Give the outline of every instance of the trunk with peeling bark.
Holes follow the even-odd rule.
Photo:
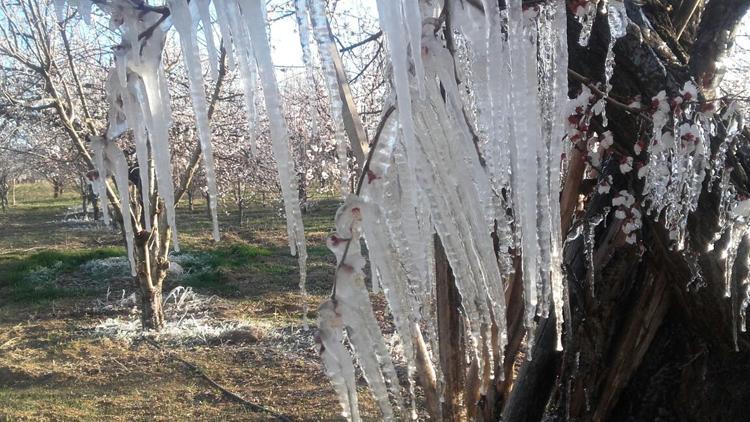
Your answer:
[[[168,254],[171,234],[163,212],[163,205],[160,201],[151,233],[144,230],[135,235],[135,250],[137,269],[135,280],[139,289],[141,298],[141,313],[142,329],[160,331],[164,325],[164,314],[162,306],[162,296],[163,282],[166,277],[169,266]]]

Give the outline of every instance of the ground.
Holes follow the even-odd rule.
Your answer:
[[[274,420],[273,416],[234,402],[182,361],[192,363],[211,379],[249,401],[295,420],[338,420],[340,408],[314,348],[313,329],[303,330],[296,258],[289,256],[283,219],[277,207],[259,205],[247,211],[241,228],[234,212],[221,214],[223,241],[215,245],[209,238],[210,222],[202,205],[191,211],[184,207],[178,208],[178,223],[183,251],[174,258],[183,267],[168,279],[165,294],[181,285],[167,304],[170,326],[166,333],[156,338],[161,349],[141,338],[137,313],[129,296],[136,290],[125,264],[120,232],[92,223],[65,221],[66,216],[79,200],[72,193],[53,200],[50,186],[37,184],[19,186],[16,205],[0,217],[0,420]],[[325,247],[324,238],[331,229],[337,201],[320,199],[311,206],[305,218],[309,254],[308,283],[312,323],[315,309],[330,291],[335,260]],[[377,411],[360,378],[360,407],[366,419],[377,419]],[[382,311],[382,301],[375,297],[376,307]]]

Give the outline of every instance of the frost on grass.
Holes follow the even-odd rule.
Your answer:
[[[194,292],[191,287],[177,286],[164,296],[163,303],[165,314],[165,325],[162,331],[144,333],[160,341],[172,344],[183,344],[187,345],[204,344],[255,342],[263,335],[263,328],[256,324],[251,325],[247,322],[224,320],[216,317],[213,312],[217,298]],[[102,303],[102,305],[111,309],[133,309],[129,315],[102,320],[92,328],[94,335],[116,339],[129,342],[137,339],[144,335],[139,315],[135,309],[136,297],[132,295]]]

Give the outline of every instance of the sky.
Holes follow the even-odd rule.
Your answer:
[[[296,20],[295,16],[290,16],[283,19],[273,22],[270,29],[273,61],[276,66],[282,66],[303,67],[302,52]],[[359,13],[367,13],[377,17],[376,0],[340,0],[337,5],[337,13],[344,14],[349,11]],[[288,2],[288,0],[273,0],[281,3]]]

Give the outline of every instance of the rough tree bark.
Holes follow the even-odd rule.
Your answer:
[[[549,321],[541,321],[536,333],[538,339],[534,359],[523,364],[509,400],[505,404],[504,420],[540,420],[542,416],[513,412],[542,401],[545,420],[639,421],[644,420],[744,420],[750,408],[750,391],[744,383],[750,373],[750,343],[744,333],[738,337],[739,351],[734,351],[732,307],[738,305],[723,297],[722,259],[714,252],[703,252],[718,228],[718,188],[709,193],[705,182],[698,209],[689,219],[690,253],[674,252],[667,247],[669,237],[659,222],[644,218],[643,249],[623,243],[618,220],[609,217],[595,232],[595,296],[586,282],[587,269],[583,237],[565,246],[565,265],[572,319],[566,322],[563,355],[548,352],[554,347]],[[625,2],[633,24],[615,46],[616,62],[611,94],[615,98],[652,97],[662,90],[674,95],[691,78],[699,83],[704,98],[713,99],[721,74],[716,65],[731,44],[734,28],[750,6],[748,1],[699,2],[674,0],[670,1]],[[606,16],[599,15],[587,48],[577,45],[579,26],[569,15],[568,36],[571,69],[593,81],[603,81],[604,60],[609,37]],[[609,127],[617,145],[627,151],[651,128],[637,116],[608,105]],[[747,192],[747,151],[739,150],[728,160],[736,162],[733,180],[740,192]],[[616,162],[602,170],[615,176],[617,190],[641,191],[637,178],[618,176]],[[609,203],[589,195],[578,223],[600,213]],[[691,260],[698,263],[706,286],[696,292],[685,288],[695,273]],[[563,227],[575,208],[578,195],[566,196],[563,190]],[[566,183],[580,186],[578,193],[588,195],[582,173],[569,173]],[[552,391],[536,390],[532,385],[555,379]],[[532,373],[535,366],[558,367],[557,371]],[[571,94],[580,87],[580,80],[571,80]],[[712,142],[721,141],[721,132]]]
[[[171,236],[171,231],[166,221],[163,202],[159,201],[156,214],[151,232],[139,231],[135,238],[135,247],[137,267],[136,279],[141,295],[141,318],[143,330],[161,330],[164,325],[164,315],[162,305],[162,294],[163,282],[166,277],[169,266],[168,254]]]
[[[479,376],[466,365],[460,343],[454,343],[461,326],[448,329],[459,308],[450,301],[450,268],[443,268],[438,252],[438,307],[454,315],[440,316],[440,357],[448,366],[442,418],[451,421],[467,417],[454,409],[459,403],[474,420],[533,421],[686,421],[744,421],[750,413],[750,391],[746,381],[750,376],[750,338],[737,330],[738,299],[724,298],[723,261],[717,252],[705,252],[718,227],[718,188],[710,192],[705,181],[697,210],[689,219],[689,253],[670,250],[668,236],[660,222],[644,216],[642,247],[625,244],[619,222],[611,216],[595,229],[595,296],[588,285],[583,235],[564,246],[564,268],[569,294],[562,353],[555,351],[555,315],[539,320],[535,332],[525,334],[518,318],[520,268],[507,286],[508,343],[505,368],[495,368],[495,385],[474,403],[468,390],[450,386],[459,382],[466,386]],[[736,25],[750,7],[750,0],[703,1],[687,0],[651,0],[642,2],[624,1],[632,24],[615,46],[616,61],[611,97],[626,100],[639,95],[647,102],[661,90],[676,95],[687,80],[697,81],[702,99],[714,99],[722,74],[718,63],[731,45]],[[578,45],[580,26],[568,10],[568,36],[571,97],[586,83],[603,83],[605,55],[610,40],[606,14],[598,14],[588,46]],[[572,155],[560,197],[563,234],[602,212],[609,202],[591,193],[594,181],[585,179],[585,163],[579,154]],[[647,121],[609,103],[606,110],[616,146],[627,152],[652,129]],[[731,152],[727,161],[733,168],[732,181],[740,195],[750,192],[750,148],[746,145]],[[642,182],[633,174],[623,177],[614,161],[601,170],[616,177],[612,190],[630,189],[639,201]],[[536,338],[533,359],[525,359],[522,343],[530,335]],[[695,292],[686,288],[699,268],[705,286]],[[749,272],[740,265],[733,289]],[[738,256],[748,252],[750,240],[745,238]],[[714,149],[724,135],[721,131],[711,141]],[[469,6],[481,8],[480,1],[466,1]],[[597,130],[602,129],[600,120],[591,125]],[[506,381],[499,379],[500,370],[506,374]]]

